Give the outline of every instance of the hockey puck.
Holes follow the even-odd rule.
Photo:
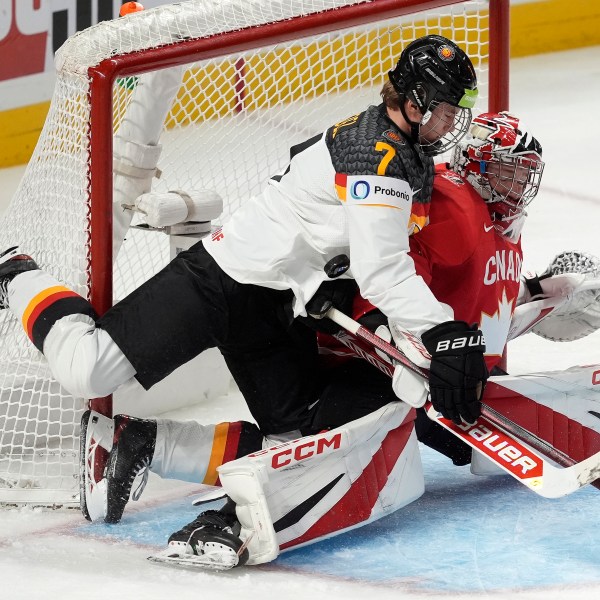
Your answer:
[[[327,276],[331,279],[337,278],[347,272],[350,266],[350,260],[348,256],[344,254],[336,256],[328,261],[324,267],[324,270]]]

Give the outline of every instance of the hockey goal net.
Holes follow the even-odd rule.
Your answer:
[[[72,36],[57,54],[57,82],[46,123],[22,182],[0,226],[3,245],[16,244],[36,258],[39,265],[91,300],[100,313],[160,269],[169,259],[169,239],[164,233],[130,229],[113,265],[112,240],[113,151],[130,115],[147,109],[154,74],[178,69],[180,79],[164,118],[144,142],[163,146],[158,164],[162,175],[152,180],[152,190],[213,189],[226,201],[220,219],[226,221],[244,199],[258,192],[269,177],[283,168],[289,158],[289,148],[373,103],[379,103],[378,90],[407,42],[428,33],[439,33],[453,39],[467,51],[477,68],[482,93],[476,111],[507,108],[508,0],[380,0],[360,1],[338,0],[199,0],[164,6],[98,25]],[[7,310],[0,313],[0,503],[70,504],[78,501],[78,433],[84,399],[72,397],[53,380],[44,359],[26,339],[21,326]],[[103,411],[111,411],[108,399],[97,403]],[[127,172],[133,179],[139,174],[134,167]]]

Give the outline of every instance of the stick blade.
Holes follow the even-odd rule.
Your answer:
[[[470,446],[491,460],[499,467],[540,496],[551,499],[567,495],[598,478],[600,474],[600,451],[581,462],[565,468],[559,467],[518,438],[507,432],[484,417],[480,417],[474,424],[457,425],[445,418],[428,402],[425,407],[429,417],[461,439]]]

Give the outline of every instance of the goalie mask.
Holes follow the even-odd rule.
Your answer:
[[[474,119],[468,136],[455,148],[450,165],[453,170],[467,179],[487,203],[495,228],[508,238],[515,241],[519,238],[526,214],[525,208],[531,202],[538,192],[544,167],[541,145],[524,127],[518,118],[506,112],[499,113],[484,113]]]
[[[389,79],[401,100],[400,109],[405,119],[411,126],[413,140],[420,144],[425,154],[432,156],[442,153],[454,146],[468,131],[472,116],[471,111],[477,99],[478,94],[476,73],[469,58],[454,42],[441,36],[429,35],[413,41],[404,49],[396,66],[389,74]],[[418,107],[423,116],[419,123],[412,122],[407,116],[403,100],[409,99]]]

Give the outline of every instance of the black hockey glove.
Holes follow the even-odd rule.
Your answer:
[[[434,408],[445,417],[460,425],[461,419],[472,424],[481,413],[481,400],[488,375],[484,357],[485,343],[483,333],[474,326],[470,328],[467,323],[460,321],[450,321],[438,325],[423,334],[422,339],[423,343],[431,355],[430,375],[429,380],[431,401]]]
[[[325,281],[320,286],[313,297],[306,303],[306,308],[309,318],[303,320],[312,328],[325,333],[334,334],[341,330],[339,326],[328,319],[323,319],[327,310],[333,306],[345,314],[352,314],[352,308],[354,299],[358,291],[358,287],[355,281],[351,279],[341,279],[339,280]]]

